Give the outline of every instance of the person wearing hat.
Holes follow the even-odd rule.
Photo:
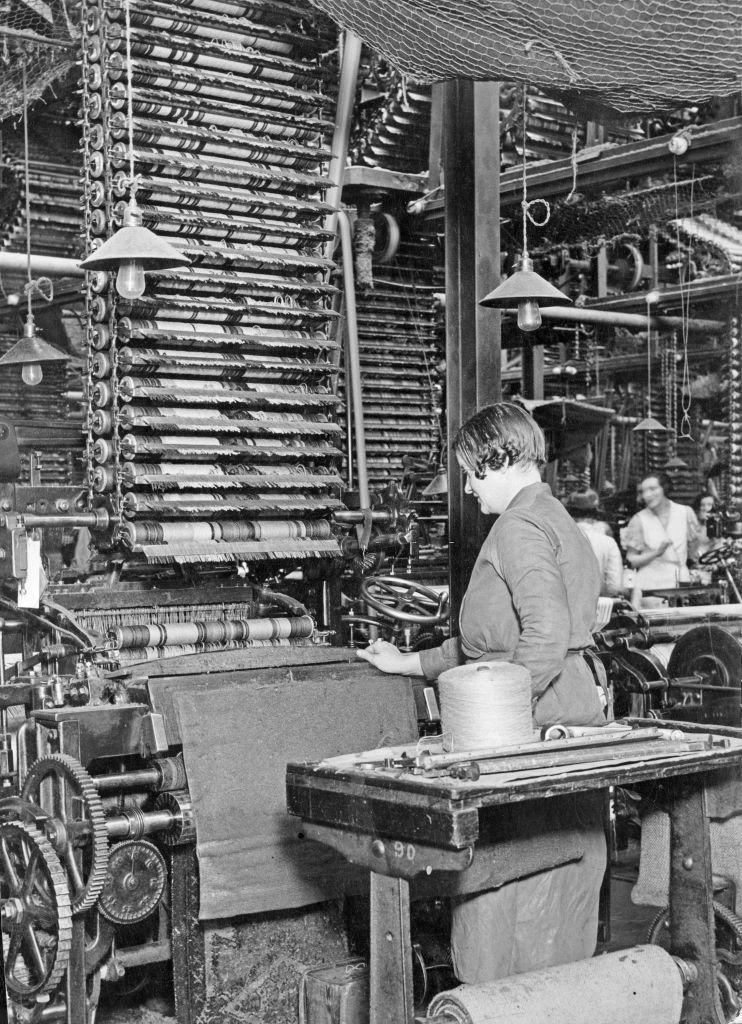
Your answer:
[[[600,596],[611,597],[618,596],[623,590],[623,564],[620,550],[610,532],[605,511],[600,507],[598,494],[593,490],[582,492],[574,492],[569,496],[566,507],[572,517],[589,542],[598,562],[601,577]]]

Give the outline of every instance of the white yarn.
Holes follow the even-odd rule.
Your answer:
[[[452,736],[452,750],[457,751],[499,746],[531,741],[533,737],[531,709],[531,675],[525,667],[511,663],[498,661],[465,665],[442,672],[438,679],[442,732]]]
[[[669,664],[670,657],[674,648],[674,643],[666,643],[664,644],[655,644],[650,647],[650,651],[660,662],[663,668],[667,669]]]

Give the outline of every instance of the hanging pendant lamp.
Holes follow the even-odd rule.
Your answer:
[[[542,321],[540,305],[570,305],[572,300],[535,272],[527,248],[527,223],[529,219],[538,226],[543,226],[549,219],[550,209],[545,200],[536,200],[529,204],[527,198],[526,149],[527,145],[526,123],[527,117],[527,88],[524,82],[523,89],[523,150],[522,173],[522,229],[523,239],[522,254],[516,258],[512,274],[478,303],[482,306],[493,308],[511,308],[517,305],[517,325],[520,330],[527,333],[537,330],[541,325]],[[535,222],[528,208],[536,203],[541,203],[547,208],[544,221]]]
[[[117,271],[116,289],[124,299],[140,298],[145,288],[145,275],[147,271],[170,269],[188,265],[191,261],[167,242],[141,225],[141,216],[133,194],[125,210],[121,227],[96,250],[79,264],[82,269],[90,271]]]
[[[652,304],[658,301],[659,297],[657,292],[653,291],[646,294],[647,322],[647,415],[633,428],[633,432],[665,432],[669,429],[652,415],[651,376],[651,361],[652,357],[651,336],[651,315],[650,308]]]
[[[62,364],[70,361],[70,356],[45,341],[37,335],[33,317],[30,312],[24,325],[23,337],[10,348],[0,359],[0,367],[15,366],[21,366],[21,377],[24,383],[30,386],[34,386],[40,383],[43,378],[42,364]]]
[[[133,103],[130,10],[129,0],[124,1],[125,22],[127,87],[127,115],[130,199],[124,213],[121,227],[107,240],[80,263],[80,267],[87,271],[117,271],[116,290],[124,298],[130,300],[140,297],[145,291],[145,272],[155,270],[172,269],[189,265],[191,261],[175,248],[141,224],[141,215],[136,202],[136,189],[137,181],[134,171]]]
[[[22,72],[24,147],[26,246],[27,281],[25,290],[27,295],[27,315],[23,330],[23,337],[0,357],[0,367],[21,366],[21,378],[27,386],[37,386],[43,379],[42,363],[64,364],[70,360],[70,355],[49,344],[37,335],[32,309],[32,294],[38,283],[33,281],[31,271],[31,242],[29,149],[28,130],[28,102],[26,76],[26,68],[24,64]]]

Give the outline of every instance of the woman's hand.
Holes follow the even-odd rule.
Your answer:
[[[672,541],[668,538],[660,543],[660,545],[655,549],[655,553],[656,557],[660,557],[668,548],[672,547]]]
[[[358,657],[367,661],[382,672],[392,674],[423,675],[419,655],[415,652],[403,653],[393,644],[377,638],[366,648],[357,650]]]

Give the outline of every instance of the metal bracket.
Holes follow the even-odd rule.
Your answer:
[[[421,873],[430,874],[434,871],[463,871],[471,865],[473,857],[473,847],[467,847],[461,850],[447,850],[424,844],[367,835],[307,822],[302,826],[305,836],[327,845],[339,852],[349,861],[367,868],[375,873],[392,877],[409,879]]]

